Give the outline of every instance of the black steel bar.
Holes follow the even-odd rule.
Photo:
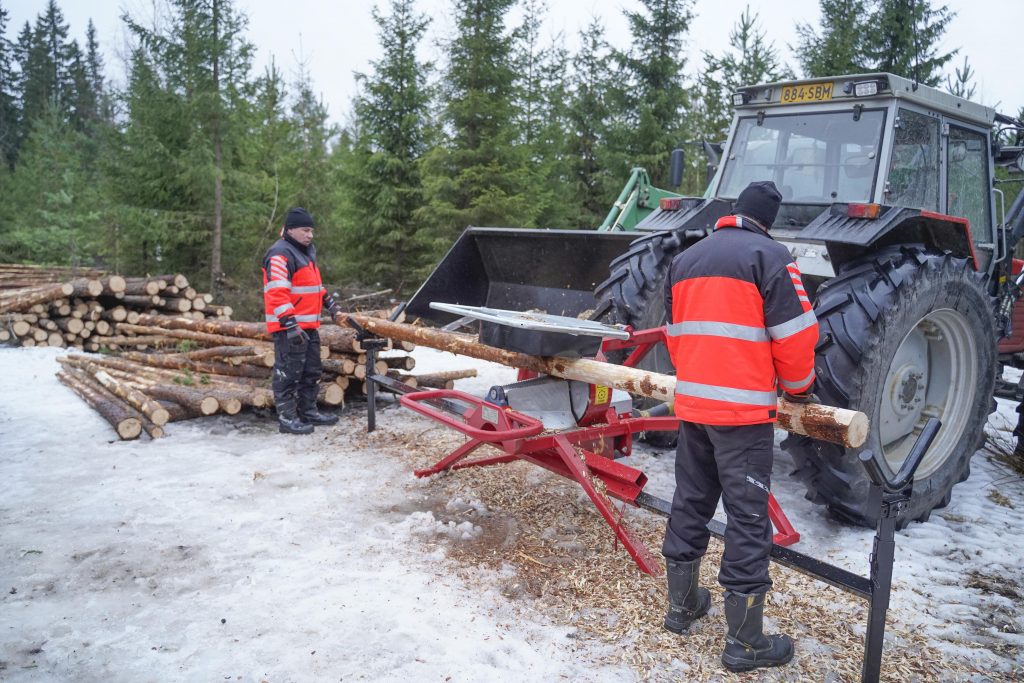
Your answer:
[[[770,556],[775,562],[867,600],[871,599],[871,581],[864,577],[785,547],[772,544]],[[644,492],[637,496],[636,501],[637,506],[665,517],[669,517],[671,513],[671,502]],[[724,539],[725,524],[713,519],[708,522],[708,530],[717,538]]]
[[[376,419],[375,411],[376,405],[376,383],[372,381],[367,381],[368,420],[367,425],[367,431],[372,433],[375,429]],[[366,367],[371,373],[375,369],[377,352],[376,345],[371,343],[364,346],[366,353]]]

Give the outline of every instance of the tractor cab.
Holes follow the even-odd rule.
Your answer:
[[[732,202],[746,185],[755,180],[773,180],[783,195],[783,204],[772,235],[789,244],[796,255],[816,254],[800,263],[806,274],[826,278],[834,276],[836,265],[861,255],[865,246],[877,246],[880,241],[909,241],[913,236],[973,259],[978,270],[988,271],[1005,251],[997,246],[994,224],[993,162],[990,136],[997,112],[989,108],[891,74],[876,73],[741,87],[734,95],[735,114],[722,164],[712,183],[710,196]],[[916,210],[920,216],[938,214],[946,218],[933,234],[911,235],[922,223],[908,220],[898,209]],[[876,220],[887,214],[889,220],[866,229],[861,221],[836,221],[845,212],[848,218]]]

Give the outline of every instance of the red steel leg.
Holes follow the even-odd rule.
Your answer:
[[[426,469],[415,470],[414,475],[419,478],[437,474],[452,466],[452,464],[469,455],[477,448],[484,444],[476,439],[471,439],[431,467]]]
[[[609,498],[597,491],[591,480],[590,473],[582,458],[576,454],[573,447],[563,435],[555,435],[556,449],[567,469],[572,473],[573,477],[583,488],[610,527],[642,571],[650,575],[659,576],[663,573],[660,562],[653,556],[643,542],[635,538],[626,526],[617,519],[614,509]]]
[[[769,493],[768,508],[769,519],[777,530],[773,538],[773,542],[777,545],[782,546],[789,546],[797,543],[800,539],[800,534],[796,530],[778,503],[773,494]]]

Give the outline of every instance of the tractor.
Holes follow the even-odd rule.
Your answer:
[[[733,96],[735,114],[719,161],[709,145],[713,174],[704,197],[684,197],[646,187],[637,171],[601,230],[532,230],[472,227],[467,229],[410,301],[407,311],[442,324],[453,320],[429,309],[429,301],[577,316],[644,329],[665,325],[665,278],[673,257],[710,233],[718,219],[729,214],[740,191],[752,181],[773,180],[784,200],[770,235],[788,247],[802,274],[819,321],[815,391],[822,403],[863,411],[872,423],[866,448],[882,454],[896,472],[929,418],[938,416],[943,426],[917,473],[905,520],[926,520],[932,510],[948,504],[954,486],[968,477],[971,458],[984,441],[984,427],[995,406],[994,391],[1004,366],[1024,368],[1024,304],[1020,304],[1023,262],[1013,258],[1013,249],[1024,235],[1024,191],[1007,207],[1001,185],[1024,175],[1024,123],[992,109],[891,74],[875,73],[770,83],[740,88]],[[783,443],[810,498],[842,521],[874,527],[880,502],[854,452],[838,446],[791,434]],[[640,364],[648,370],[673,374],[666,349],[658,348]],[[622,212],[637,212],[636,203],[651,209],[626,231]],[[682,167],[681,153],[675,153],[672,166]]]

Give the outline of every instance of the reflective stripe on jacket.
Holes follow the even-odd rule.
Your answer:
[[[720,219],[713,233],[677,256],[671,265],[666,291],[666,310],[670,312],[668,347],[677,375],[675,414],[686,421],[714,425],[739,425],[776,421],[778,387],[793,394],[809,390],[814,382],[814,348],[818,338],[817,322],[798,270],[787,249],[741,216],[728,216]]]
[[[277,332],[288,327],[289,317],[302,329],[315,329],[320,326],[321,304],[326,295],[315,259],[315,247],[304,248],[282,237],[272,245],[264,257],[262,269],[263,273],[265,314],[268,332]]]

